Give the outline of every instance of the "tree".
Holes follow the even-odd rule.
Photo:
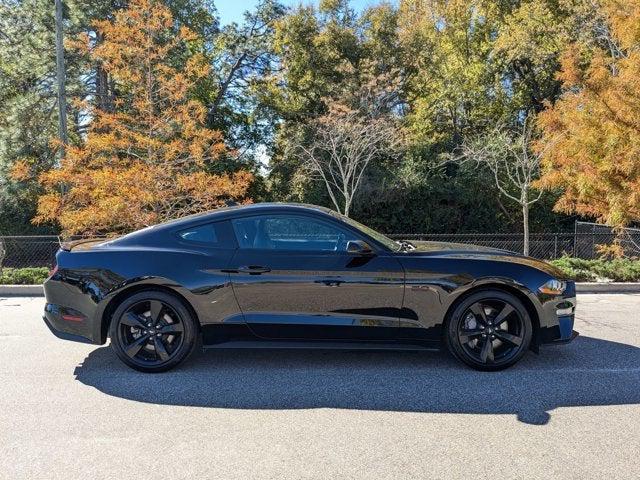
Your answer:
[[[36,223],[57,222],[66,233],[108,233],[123,232],[219,205],[226,198],[243,199],[252,177],[249,173],[241,171],[231,175],[214,175],[208,172],[226,148],[219,132],[205,128],[206,108],[200,103],[190,98],[190,92],[209,71],[203,56],[189,48],[200,40],[191,30],[183,26],[176,31],[170,10],[158,0],[132,0],[127,9],[118,11],[113,21],[97,21],[95,27],[104,40],[96,45],[87,35],[83,37],[84,47],[93,61],[99,62],[116,84],[119,94],[112,112],[83,103],[84,114],[92,119],[85,142],[79,145],[69,145],[59,167],[41,174],[39,179],[46,193],[39,197]],[[14,168],[14,176],[20,179],[28,176],[32,165],[20,161]]]
[[[488,121],[504,121],[505,110],[509,100],[505,86],[500,81],[500,68],[496,63],[493,48],[499,25],[498,3],[481,0],[404,0],[400,3],[399,22],[399,34],[406,66],[409,70],[407,94],[412,107],[408,117],[408,128],[414,143],[439,153],[446,149],[452,150],[460,144],[468,134],[478,134]]]
[[[393,155],[401,143],[400,131],[390,117],[369,117],[338,103],[329,103],[329,112],[312,122],[312,140],[308,145],[300,144],[304,160],[311,174],[320,177],[335,208],[346,216],[349,216],[354,199],[361,185],[364,174],[371,162],[384,156]]]
[[[463,162],[471,162],[479,167],[486,168],[492,173],[497,188],[502,195],[519,204],[522,214],[524,241],[523,254],[529,255],[529,212],[531,205],[539,201],[542,195],[542,190],[535,191],[534,183],[538,178],[540,170],[541,157],[544,151],[531,151],[533,130],[531,119],[527,118],[517,134],[513,135],[509,130],[501,126],[486,134],[468,139],[461,146],[459,155],[453,158]]]
[[[55,163],[57,149],[49,141],[58,135],[58,112],[56,79],[55,24],[54,6],[52,0],[33,0],[15,1],[0,0],[0,107],[3,113],[0,117],[0,231],[10,234],[57,233],[53,225],[32,225],[31,220],[35,214],[37,198],[41,191],[34,174],[50,169]],[[63,22],[66,40],[82,31],[89,31],[92,18],[105,17],[120,4],[119,0],[65,0],[62,4],[64,13]],[[69,99],[76,100],[94,94],[92,76],[87,69],[83,58],[66,48],[65,53],[66,92]],[[83,133],[81,125],[86,119],[74,103],[67,102],[69,141],[78,142]],[[10,172],[16,161],[26,160],[32,167],[33,178],[28,181],[17,182],[11,178]]]
[[[517,116],[521,111],[542,111],[545,102],[554,100],[561,94],[560,83],[556,77],[560,62],[560,54],[576,30],[575,20],[571,13],[574,6],[572,0],[551,1],[547,0],[526,0],[514,4],[513,10],[509,11],[500,21],[497,30],[497,35],[493,48],[492,56],[495,60],[502,78],[508,79],[511,112]]]
[[[600,21],[593,24],[597,26],[590,39],[573,43],[563,54],[560,76],[564,90],[563,97],[538,115],[543,135],[538,145],[538,152],[543,156],[543,175],[540,186],[562,190],[562,194],[555,206],[555,210],[589,216],[615,227],[621,227],[640,220],[640,28],[640,2],[636,0],[603,0]]]
[[[319,2],[318,7],[300,6],[292,10],[275,24],[274,51],[278,55],[280,67],[256,82],[254,89],[260,112],[264,114],[265,122],[272,126],[273,135],[267,136],[266,151],[270,159],[268,181],[272,198],[279,200],[296,201],[333,205],[325,184],[309,168],[308,158],[302,154],[301,146],[310,147],[314,133],[319,131],[319,119],[328,114],[333,103],[343,104],[347,109],[360,110],[357,99],[350,99],[374,77],[387,75],[393,70],[396,77],[400,77],[396,30],[396,9],[388,4],[377,5],[358,15],[345,0]],[[370,164],[360,183],[361,192],[375,195],[378,173],[386,171],[385,158]],[[400,80],[393,95],[394,103],[388,102],[398,118],[402,113]]]
[[[270,134],[270,124],[259,111],[259,105],[256,99],[255,84],[278,68],[278,59],[274,51],[273,40],[276,24],[285,12],[285,8],[277,0],[260,0],[253,10],[244,13],[244,21],[239,24],[233,23],[224,26],[213,39],[211,52],[208,57],[212,67],[208,84],[202,90],[202,98],[208,109],[208,126],[224,132],[226,141],[234,151],[233,158],[229,159],[229,164],[257,166],[257,149],[264,144]]]
[[[215,40],[216,46],[213,62],[215,68],[216,84],[211,101],[208,106],[208,112],[214,123],[220,114],[220,109],[225,100],[233,105],[240,103],[242,94],[250,85],[252,76],[260,76],[269,74],[274,68],[275,59],[272,44],[275,24],[284,12],[284,6],[273,0],[261,0],[255,11],[245,13],[245,20],[242,25],[232,24],[225,26]]]

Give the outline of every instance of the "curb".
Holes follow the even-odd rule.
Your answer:
[[[576,292],[580,294],[602,293],[606,294],[623,293],[640,293],[640,283],[636,282],[581,282],[576,284]]]
[[[0,297],[14,297],[19,296],[23,297],[38,296],[44,296],[44,291],[42,285],[0,285]]]
[[[601,293],[605,294],[626,293],[640,293],[640,282],[580,282],[576,284],[576,292],[579,294],[590,294]],[[25,297],[36,296],[44,296],[43,285],[0,285],[0,297],[12,297],[21,296]]]

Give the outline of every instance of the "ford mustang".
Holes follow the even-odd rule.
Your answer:
[[[576,302],[574,283],[565,279],[560,271],[544,262],[502,250],[450,243],[395,241],[353,220],[328,209],[310,205],[268,203],[224,208],[146,228],[113,240],[85,240],[63,244],[56,256],[56,265],[43,285],[47,301],[43,320],[57,337],[100,345],[109,340],[115,354],[128,366],[146,372],[162,372],[182,363],[199,344],[206,348],[287,348],[425,350],[445,348],[466,365],[481,370],[499,370],[515,364],[529,349],[538,352],[541,345],[570,342],[577,334],[573,329]]]

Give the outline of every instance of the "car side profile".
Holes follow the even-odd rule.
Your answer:
[[[576,301],[574,283],[563,278],[561,271],[544,262],[502,250],[435,242],[398,242],[329,209],[311,205],[266,203],[225,208],[149,227],[113,240],[86,240],[64,244],[55,257],[57,264],[44,285],[46,300],[44,321],[57,337],[101,345],[109,338],[116,355],[128,366],[146,372],[161,372],[180,364],[200,343],[205,348],[287,348],[429,350],[445,348],[465,364],[480,370],[499,370],[514,364],[529,350],[538,352],[540,345],[570,342],[577,334],[573,329]]]

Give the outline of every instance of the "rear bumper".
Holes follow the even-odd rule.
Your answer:
[[[101,316],[98,311],[96,299],[94,293],[95,289],[76,280],[72,282],[68,280],[64,281],[60,278],[61,274],[59,270],[54,276],[46,280],[43,285],[46,301],[43,316],[46,326],[59,338],[74,341],[99,345],[105,342],[100,320]]]
[[[93,321],[88,317],[76,310],[50,303],[46,303],[43,318],[47,326],[58,338],[85,343],[96,344],[102,344],[100,330],[96,328]]]
[[[66,332],[53,326],[46,313],[42,317],[45,324],[54,335],[58,338],[71,341],[90,344],[96,343],[90,339],[83,336]]]

